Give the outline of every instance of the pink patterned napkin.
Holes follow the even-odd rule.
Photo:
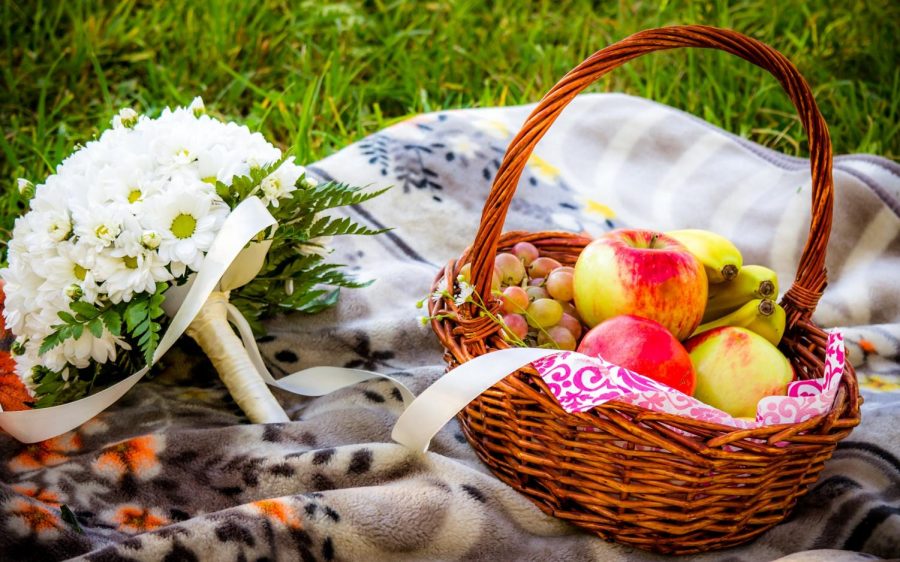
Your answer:
[[[760,400],[755,421],[738,419],[663,384],[601,359],[574,352],[563,352],[535,361],[533,365],[566,412],[583,412],[611,400],[629,403],[653,410],[740,428],[753,428],[771,425],[801,422],[831,410],[844,369],[845,355],[842,335],[836,330],[829,334],[826,350],[824,378],[789,382],[787,396],[771,396]]]

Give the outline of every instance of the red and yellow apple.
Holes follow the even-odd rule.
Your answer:
[[[767,396],[785,395],[788,383],[794,378],[793,369],[788,359],[767,339],[745,328],[726,326],[704,332],[687,340],[684,345],[689,354],[697,376],[697,381],[694,397],[735,417],[755,418],[759,400]]]
[[[646,230],[619,229],[606,234],[587,245],[577,260],[574,273],[574,298],[576,307],[583,321],[589,326],[594,326],[607,319],[624,314],[632,314],[659,322],[680,341],[689,337],[701,322],[707,299],[708,286],[706,274],[700,261],[683,245],[662,233]]]
[[[667,385],[688,395],[694,393],[695,381],[695,373],[688,353],[679,341],[663,326],[658,322],[632,315],[621,315],[606,320],[597,325],[585,334],[581,341],[577,351],[586,355],[601,357],[605,360]]]

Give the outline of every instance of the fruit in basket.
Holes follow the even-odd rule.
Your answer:
[[[557,260],[547,257],[539,257],[530,264],[528,268],[528,274],[532,279],[537,278],[546,278],[550,273],[552,271],[562,266]]]
[[[503,290],[501,297],[501,311],[504,313],[523,313],[528,307],[530,302],[528,294],[525,289],[518,286],[510,286]]]
[[[526,319],[529,325],[535,328],[545,330],[555,325],[561,320],[564,313],[561,304],[553,299],[545,298],[540,298],[533,301],[528,307],[526,311]]]
[[[564,312],[558,324],[568,330],[576,340],[580,337],[583,331],[580,321],[577,318],[565,311],[565,307],[563,307]]]
[[[784,333],[786,321],[786,313],[780,305],[769,299],[753,299],[731,313],[708,323],[701,324],[694,333],[696,335],[723,326],[734,326],[746,328],[762,336],[774,345],[779,343]]]
[[[704,266],[709,283],[721,283],[735,278],[742,266],[744,260],[739,250],[730,240],[712,231],[697,229],[685,229],[665,232],[667,236],[673,238],[690,250]]]
[[[532,262],[540,257],[540,253],[536,246],[528,242],[519,242],[513,246],[512,253],[519,258],[526,267],[530,265]]]
[[[560,267],[550,273],[546,280],[546,289],[552,298],[562,302],[570,301],[573,297],[573,273],[564,268]]]
[[[513,314],[503,314],[501,317],[504,327],[504,331],[514,336],[519,340],[524,340],[528,334],[529,327],[524,317],[520,314],[511,313]]]
[[[787,385],[794,377],[793,369],[787,358],[767,339],[743,327],[726,326],[713,329],[693,337],[686,341],[684,346],[688,351],[696,373],[696,386],[694,397],[735,417],[755,417],[758,401],[767,396],[785,394]]]
[[[691,358],[683,345],[661,323],[634,315],[621,315],[606,320],[588,331],[580,342],[577,351],[586,355],[601,357],[605,360],[667,385],[688,395],[694,394],[696,378]]]
[[[707,304],[703,319],[703,323],[718,319],[736,310],[753,299],[775,299],[779,291],[777,275],[774,271],[766,267],[758,265],[744,265],[734,279],[716,284],[710,284]]]
[[[542,330],[538,334],[537,342],[539,346],[548,346],[557,348],[561,350],[574,351],[577,345],[576,338],[569,330],[562,326],[556,325],[546,330]]]
[[[494,270],[500,277],[501,285],[516,285],[520,283],[525,276],[526,273],[524,264],[517,256],[509,253],[500,253],[495,258],[495,265]]]
[[[607,233],[587,245],[578,258],[574,275],[574,300],[581,319],[589,326],[594,326],[607,319],[624,314],[632,314],[659,322],[680,341],[690,336],[700,323],[707,300],[708,283],[703,265],[687,248],[664,234],[647,230],[620,229]]]

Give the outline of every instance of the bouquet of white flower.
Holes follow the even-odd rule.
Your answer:
[[[199,97],[188,107],[165,111],[155,120],[125,108],[113,120],[113,127],[69,156],[41,186],[20,180],[19,189],[33,193],[28,213],[17,219],[8,248],[8,265],[0,274],[6,284],[5,320],[16,337],[14,349],[18,373],[31,391],[37,408],[70,402],[124,378],[151,362],[167,320],[163,305],[169,288],[186,284],[201,267],[206,254],[227,217],[241,202],[257,196],[279,226],[260,233],[254,241],[268,248],[258,274],[230,294],[213,294],[187,330],[210,356],[237,403],[254,422],[286,421],[286,416],[256,372],[248,372],[246,355],[227,322],[222,304],[229,299],[255,328],[261,316],[277,311],[316,312],[336,303],[339,287],[361,286],[323,259],[330,235],[378,233],[343,217],[326,216],[322,211],[364,201],[380,193],[334,183],[317,185],[305,179],[305,170],[257,133],[231,122],[227,123],[208,116]]]

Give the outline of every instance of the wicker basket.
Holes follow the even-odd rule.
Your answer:
[[[542,510],[609,539],[646,550],[680,555],[730,547],[750,540],[782,521],[818,476],[837,445],[860,422],[860,398],[855,374],[849,364],[831,412],[803,423],[744,430],[648,410],[613,401],[583,413],[565,413],[532,367],[517,370],[469,404],[457,417],[469,442],[496,476],[534,501]],[[780,349],[789,357],[800,379],[822,377],[826,335],[810,319],[826,283],[825,252],[831,225],[833,192],[831,147],[827,128],[804,79],[783,55],[764,44],[733,31],[701,26],[681,26],[642,31],[595,53],[561,79],[540,102],[511,143],[492,186],[473,245],[436,277],[434,288],[456,293],[455,280],[462,264],[471,262],[473,283],[490,307],[499,304],[489,296],[494,255],[526,240],[564,264],[573,265],[589,238],[564,232],[510,232],[500,235],[504,218],[529,155],[566,105],[582,90],[614,68],[645,53],[681,47],[713,48],[729,52],[769,71],[779,80],[796,107],[809,138],[812,179],[812,223],[793,285],[782,298],[789,322]],[[458,308],[446,298],[429,304],[433,328],[443,345],[449,368],[491,351],[508,347],[495,323],[467,305]]]

